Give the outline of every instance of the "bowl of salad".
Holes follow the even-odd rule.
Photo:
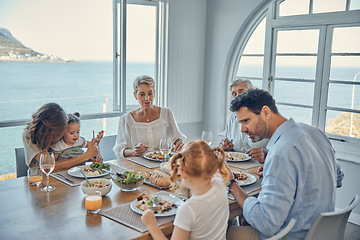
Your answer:
[[[111,174],[111,177],[114,183],[121,188],[122,191],[134,191],[138,189],[144,182],[146,178],[146,173],[142,171],[129,170],[125,170],[125,171],[121,173]]]
[[[90,187],[88,183],[85,179],[82,183],[81,181],[81,189],[84,194],[93,194],[97,191],[101,192],[101,195],[104,196],[110,192],[112,188],[112,184],[110,180],[109,179],[101,178],[95,178],[91,179],[88,179],[91,185]]]

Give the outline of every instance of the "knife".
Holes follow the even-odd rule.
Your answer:
[[[74,181],[73,181],[58,173],[55,175],[58,176],[67,181],[71,183],[74,183]]]

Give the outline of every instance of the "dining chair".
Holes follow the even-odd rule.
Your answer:
[[[18,178],[23,176],[27,176],[27,173],[28,167],[25,162],[25,157],[24,148],[15,148],[16,166],[17,179]]]
[[[325,213],[321,213],[315,221],[307,234],[305,240],[335,240],[343,240],[344,238],[345,230],[349,216],[352,210],[356,207],[360,200],[359,195],[355,195],[354,199],[352,201],[349,206],[344,209],[332,212]]]
[[[271,237],[266,239],[267,240],[284,240],[288,239],[291,229],[294,227],[296,220],[296,219],[292,218],[286,227],[281,231],[275,235]]]
[[[115,147],[116,135],[111,135],[109,136],[104,136],[101,140],[98,147],[99,149],[100,154],[102,157],[104,162],[105,161],[117,159],[113,150],[114,145]]]

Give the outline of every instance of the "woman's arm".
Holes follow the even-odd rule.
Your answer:
[[[131,149],[132,145],[131,143],[130,126],[128,126],[126,118],[129,114],[124,114],[126,115],[121,116],[119,120],[117,137],[116,138],[115,146],[114,146],[113,150],[115,154],[118,159],[124,157],[133,155],[133,149]]]

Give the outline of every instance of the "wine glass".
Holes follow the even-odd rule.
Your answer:
[[[166,159],[172,148],[172,143],[170,138],[163,138],[161,139],[160,140],[160,148],[159,146],[160,151],[163,155],[164,157],[164,161],[166,161]]]
[[[203,131],[202,134],[202,140],[203,140],[210,146],[212,142],[212,131]]]
[[[53,153],[49,154],[50,153],[42,153],[40,157],[40,169],[46,174],[47,178],[47,183],[45,187],[41,189],[41,191],[45,191],[47,192],[55,190],[55,187],[53,186],[49,186],[49,177],[50,173],[54,170],[55,166],[55,161]]]
[[[34,168],[29,168],[27,172],[28,180],[28,182],[32,185],[36,185],[38,188],[43,178],[42,172],[39,167],[32,167]]]

